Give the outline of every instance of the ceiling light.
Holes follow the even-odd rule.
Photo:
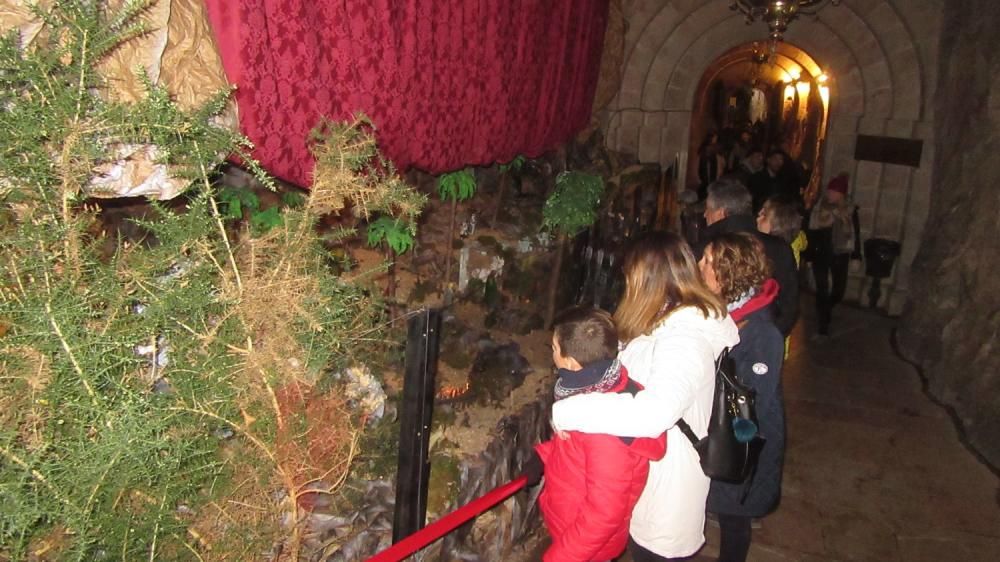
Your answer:
[[[750,24],[757,20],[765,21],[768,25],[770,31],[769,36],[773,42],[782,41],[784,33],[791,22],[796,19],[799,14],[814,14],[826,4],[840,5],[841,0],[733,0],[730,8],[745,15],[747,23]]]

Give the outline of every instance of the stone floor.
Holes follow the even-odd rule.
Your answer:
[[[1000,561],[1000,480],[960,443],[960,438],[947,412],[926,397],[915,369],[895,356],[890,341],[895,321],[864,309],[839,307],[830,337],[821,341],[808,338],[808,311],[793,337],[792,349],[783,374],[787,413],[788,441],[781,506],[755,529],[750,562],[876,561],[881,562]],[[692,561],[705,562],[717,557],[718,529],[708,525],[708,543]],[[618,562],[632,562],[626,553]]]

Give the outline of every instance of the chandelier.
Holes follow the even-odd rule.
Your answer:
[[[733,0],[730,8],[745,15],[747,23],[750,24],[757,20],[765,21],[768,25],[772,42],[772,51],[776,42],[783,40],[783,35],[789,24],[801,14],[813,15],[826,4],[840,5],[841,0]]]
[[[762,68],[763,65],[769,62],[771,56],[767,51],[762,49],[760,43],[756,41],[752,43],[750,59],[751,64],[750,69],[750,82],[751,86],[756,86],[759,80]]]

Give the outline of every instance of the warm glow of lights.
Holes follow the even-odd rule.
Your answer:
[[[795,97],[795,85],[789,84],[784,87],[784,96],[782,106],[782,114],[781,121],[786,123],[791,115],[792,109],[794,107]]]
[[[780,81],[784,83],[790,83],[793,81],[790,75],[786,72],[782,71],[781,74]]]
[[[470,387],[470,383],[466,382],[464,386],[456,387],[458,386],[443,385],[441,389],[436,394],[436,398],[443,400],[455,400],[460,398],[469,392]]]
[[[824,72],[825,73],[822,73],[818,76],[816,78],[817,83],[821,84],[825,84],[828,80],[829,79],[828,75]]]
[[[788,73],[790,76],[792,80],[789,80],[789,82],[797,80],[801,77],[801,71],[802,70],[797,67],[790,69]]]
[[[811,84],[806,81],[800,81],[796,83],[796,88],[798,95],[798,121],[805,124],[808,112],[808,101],[811,88]]]
[[[829,113],[830,93],[829,87],[825,85],[820,85],[818,90],[823,106],[823,113],[822,122],[819,131],[819,135],[818,142],[825,138]]]

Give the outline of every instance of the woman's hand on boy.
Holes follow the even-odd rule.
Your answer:
[[[550,418],[550,425],[553,431],[553,436],[563,440],[567,440],[571,438],[569,432],[563,430],[558,427],[555,422],[554,419]]]

